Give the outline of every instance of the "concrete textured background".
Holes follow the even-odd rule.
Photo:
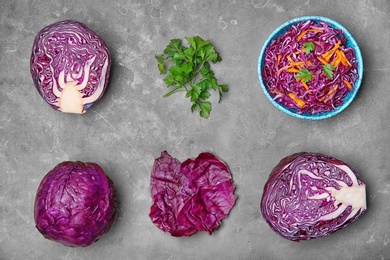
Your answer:
[[[0,259],[325,259],[390,259],[390,178],[388,164],[390,160],[389,117],[390,47],[390,2],[386,0],[304,1],[253,0],[207,1],[203,0],[99,1],[54,0],[48,1],[2,1],[0,15],[0,224]],[[262,93],[257,74],[257,61],[261,47],[271,32],[289,19],[305,15],[319,15],[328,17],[341,23],[354,35],[362,50],[365,66],[363,84],[354,102],[345,110],[334,118],[313,122],[296,119],[277,110]],[[325,238],[297,243],[291,242],[276,235],[263,220],[259,208],[263,187],[271,170],[284,156],[301,151],[322,152],[336,157],[352,165],[362,177],[367,185],[368,210],[356,223]],[[154,160],[164,149],[180,160],[196,157],[200,152],[210,151],[226,162],[232,170],[238,199],[229,216],[214,234],[199,233],[189,238],[174,238],[155,227],[148,216],[151,201],[149,193],[149,176]],[[29,59],[33,40],[37,32],[48,24],[65,19],[74,19],[84,23],[102,37],[111,51],[113,63],[109,86],[103,99],[81,116],[54,111],[43,101],[34,87],[29,70]],[[97,162],[113,180],[117,188],[120,202],[118,220],[111,230],[96,243],[86,248],[69,248],[43,238],[34,226],[33,206],[36,190],[43,176],[56,165],[66,159]],[[166,88],[158,71],[154,55],[160,53],[171,39],[195,35],[210,39],[223,58],[222,62],[213,67],[219,82],[229,84],[230,91],[220,104],[214,103],[210,118],[205,120],[190,112],[190,101],[177,94],[166,99],[161,98]]]

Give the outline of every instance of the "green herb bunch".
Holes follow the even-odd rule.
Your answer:
[[[215,50],[209,40],[204,40],[198,36],[185,38],[190,43],[188,47],[182,45],[182,39],[172,39],[163,52],[163,54],[154,56],[158,62],[158,66],[160,73],[168,75],[163,79],[170,90],[162,97],[167,97],[177,92],[186,91],[185,97],[190,99],[192,103],[191,110],[193,112],[199,110],[200,116],[207,119],[211,111],[211,103],[207,99],[211,96],[210,89],[219,92],[219,103],[224,95],[222,94],[229,91],[228,85],[218,83],[213,71],[210,67],[210,62],[215,63],[222,61],[221,57]],[[167,67],[169,68],[167,74]]]

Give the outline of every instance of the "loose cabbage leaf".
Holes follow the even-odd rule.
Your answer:
[[[151,175],[151,194],[153,202],[150,212],[150,217],[152,221],[157,227],[165,232],[169,232],[173,237],[190,236],[200,231],[207,231],[210,235],[214,231],[219,228],[222,220],[227,217],[237,198],[233,193],[235,188],[233,184],[231,172],[226,164],[210,153],[202,153],[195,159],[189,159],[181,163],[176,159],[172,158],[165,150],[155,161]]]

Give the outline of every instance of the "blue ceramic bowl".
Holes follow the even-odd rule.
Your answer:
[[[363,76],[363,61],[360,49],[356,41],[350,32],[343,26],[339,23],[331,19],[319,16],[305,16],[303,17],[295,18],[283,24],[279,27],[269,36],[261,50],[258,62],[258,74],[263,91],[272,104],[285,113],[294,117],[309,120],[316,120],[325,119],[336,115],[345,109],[354,99],[360,87]],[[356,58],[358,74],[358,78],[353,85],[354,90],[348,93],[344,100],[343,104],[332,111],[315,114],[303,113],[299,114],[295,109],[288,108],[274,100],[269,93],[263,80],[262,73],[264,64],[265,50],[273,41],[287,32],[292,25],[308,20],[319,22],[325,22],[337,29],[341,29],[346,37],[346,47],[352,47],[354,50]]]

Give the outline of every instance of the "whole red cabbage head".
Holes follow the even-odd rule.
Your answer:
[[[210,234],[221,226],[222,219],[226,218],[234,205],[237,197],[233,194],[235,187],[233,184],[231,172],[225,163],[210,153],[202,153],[195,159],[188,159],[182,163],[177,160],[164,151],[155,161],[151,175],[151,194],[153,201],[150,211],[150,217],[154,224],[164,232],[168,232],[173,236],[179,237],[184,236],[190,236],[200,231],[205,231]]]
[[[111,57],[108,48],[101,38],[84,24],[73,20],[66,20],[49,25],[42,29],[35,38],[30,61],[30,68],[32,77],[36,88],[42,97],[53,109],[65,112],[82,114],[91,106],[102,97],[106,89],[108,82],[111,64]]]
[[[365,184],[357,176],[354,170],[347,164],[333,157],[317,153],[309,153],[303,152],[291,155],[281,160],[277,166],[273,169],[265,185],[261,203],[261,211],[266,221],[275,232],[285,238],[294,241],[307,240],[326,236],[354,222],[366,209],[366,199]]]
[[[34,215],[36,226],[40,233],[46,238],[61,243],[66,246],[76,247],[80,246],[83,247],[91,245],[110,229],[115,220],[117,209],[117,205],[116,192],[113,183],[106,175],[101,167],[95,163],[87,162],[73,162],[67,161],[59,164],[46,175],[41,182],[38,189],[35,200]]]

